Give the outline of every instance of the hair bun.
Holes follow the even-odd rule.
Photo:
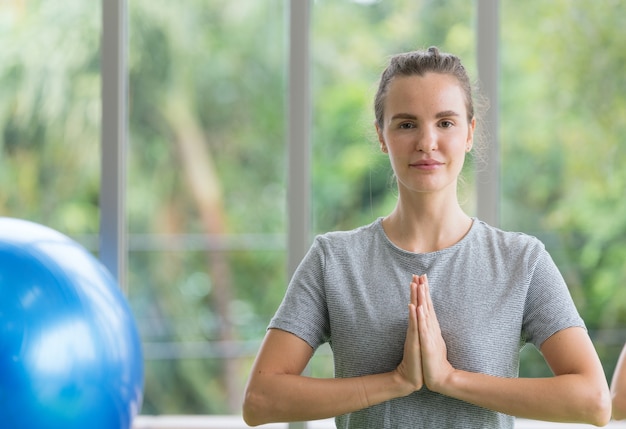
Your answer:
[[[437,57],[441,54],[440,53],[439,49],[436,46],[432,46],[427,49],[428,53],[433,55],[433,56]]]

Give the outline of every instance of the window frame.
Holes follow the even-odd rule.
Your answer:
[[[128,0],[102,0],[102,12],[101,79],[102,101],[100,220],[99,243],[99,256],[101,261],[119,283],[124,292],[128,292],[126,277],[128,253],[126,216],[125,212],[128,134],[128,75],[127,68],[128,34]],[[311,114],[312,110],[310,28],[312,0],[289,0],[288,133],[287,249],[289,277],[293,273],[310,245],[311,217]],[[485,122],[486,134],[493,140],[487,142],[486,167],[476,173],[478,184],[476,197],[477,216],[493,225],[499,225],[499,202],[498,97],[498,65],[499,0],[476,0],[477,16],[477,50],[478,76],[482,90],[496,108],[490,109]],[[157,427],[162,428],[179,427],[181,420],[175,420],[168,427],[168,418],[138,416],[134,426],[140,428]],[[209,427],[214,423],[210,417],[201,417],[203,423],[193,427]],[[288,424],[289,429],[307,428],[306,421]],[[240,418],[233,417],[232,427],[245,427],[239,424]]]

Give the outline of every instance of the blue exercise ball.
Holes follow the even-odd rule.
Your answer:
[[[128,429],[142,404],[144,368],[140,339],[129,305],[115,280],[102,264],[85,249],[64,235],[50,228],[24,220],[0,217],[0,427],[10,429]]]

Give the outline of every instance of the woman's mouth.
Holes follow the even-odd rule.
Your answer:
[[[422,159],[424,160],[420,160],[412,162],[412,163],[408,165],[413,168],[426,169],[433,169],[437,168],[442,165],[443,165],[443,163],[437,160],[433,159]]]

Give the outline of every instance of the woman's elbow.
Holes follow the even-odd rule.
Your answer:
[[[256,391],[248,386],[245,391],[242,410],[242,416],[245,423],[249,426],[256,426],[270,422],[264,419],[263,412],[267,410],[267,408],[263,403],[264,401],[263,396],[255,392]]]
[[[611,418],[612,409],[611,398],[608,388],[601,388],[591,393],[588,398],[585,409],[586,413],[585,418],[589,423],[598,426],[604,426],[608,424]]]
[[[244,399],[242,410],[242,416],[245,423],[249,426],[257,426],[263,423],[260,418],[258,411],[258,407],[254,404],[254,399],[251,398],[251,393],[247,392]]]

